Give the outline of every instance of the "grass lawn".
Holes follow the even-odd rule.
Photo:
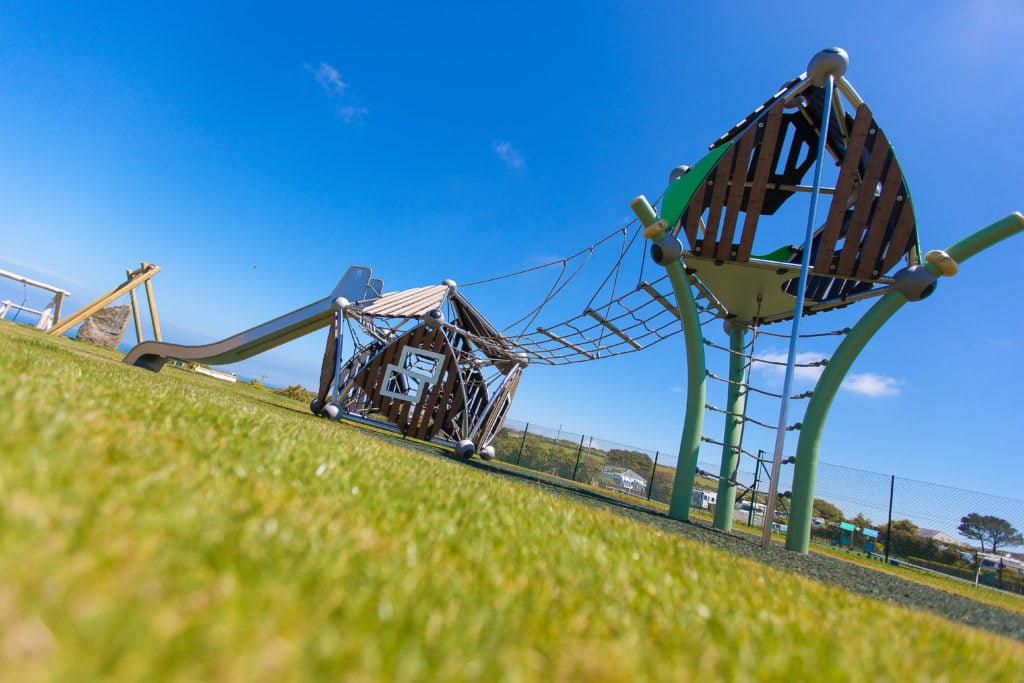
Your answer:
[[[356,429],[282,407],[296,404],[259,390],[169,369],[157,375],[123,365],[82,345],[0,323],[0,679],[228,680],[673,680],[1018,680],[1024,667],[1024,645],[931,616],[854,596],[460,464],[382,441]]]

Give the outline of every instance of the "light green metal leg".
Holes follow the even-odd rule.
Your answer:
[[[669,513],[670,518],[686,521],[688,518],[698,459],[705,407],[706,387],[706,369],[703,339],[698,313],[691,286],[682,261],[667,264],[666,269],[673,287],[682,322],[687,364],[687,397],[683,431],[680,443],[678,461]]]
[[[672,284],[682,325],[685,345],[687,366],[687,397],[683,432],[681,438],[676,472],[669,512],[669,518],[687,521],[698,459],[705,407],[706,385],[706,370],[703,339],[699,318],[699,312],[683,262],[677,259],[664,266]],[[631,207],[645,227],[645,237],[655,242],[665,236],[668,227],[665,221],[659,221],[656,213],[642,194],[631,201]],[[689,193],[693,192],[699,184],[691,179]]]
[[[789,525],[786,541],[787,549],[803,553],[808,551],[817,464],[821,437],[830,407],[850,367],[868,342],[886,321],[908,301],[903,295],[894,290],[882,296],[850,331],[833,356],[818,382],[804,416],[796,455]],[[980,230],[949,247],[946,251],[956,262],[961,263],[985,249],[1015,234],[1024,230],[1024,215],[1014,213]],[[929,269],[938,274],[935,266],[927,265]]]
[[[743,424],[741,417],[745,412],[745,405],[747,392],[744,383],[747,360],[743,355],[746,343],[746,329],[736,324],[729,327],[730,349],[734,352],[730,354],[728,396],[727,400],[720,475],[713,524],[715,528],[725,531],[732,530],[733,512],[736,495],[736,486],[729,481],[735,472],[739,457],[739,448],[742,444]]]

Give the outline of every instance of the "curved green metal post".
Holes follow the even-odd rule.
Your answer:
[[[786,549],[803,553],[808,551],[817,464],[821,437],[830,407],[848,371],[859,354],[881,326],[908,301],[905,296],[893,289],[881,297],[850,331],[839,346],[816,385],[804,417],[797,449],[789,524],[786,542]],[[1015,234],[1024,230],[1024,215],[1013,213],[961,240],[945,251],[959,264],[985,249]],[[928,269],[937,274],[937,269],[929,264]]]
[[[741,416],[745,414],[746,391],[744,385],[747,358],[743,355],[746,343],[746,329],[738,325],[729,325],[730,348],[734,353],[730,353],[728,395],[727,400],[721,464],[713,526],[718,529],[729,532],[732,528],[734,507],[736,495],[736,485],[729,481],[736,470],[743,433],[743,422]]]
[[[673,490],[669,511],[669,518],[685,521],[689,519],[689,512],[698,461],[705,406],[706,388],[706,369],[703,339],[696,302],[682,261],[676,261],[665,266],[673,287],[682,324],[687,364],[687,392],[686,409]]]
[[[687,397],[683,431],[680,443],[677,467],[668,517],[687,522],[697,466],[705,405],[706,387],[706,370],[703,339],[699,318],[699,312],[682,259],[664,265],[673,287],[680,319],[682,324],[687,364]],[[631,202],[631,207],[645,227],[645,236],[653,242],[663,239],[668,232],[665,220],[659,221],[656,213],[642,194]],[[700,185],[701,178],[692,173],[677,181],[686,185],[691,195]]]

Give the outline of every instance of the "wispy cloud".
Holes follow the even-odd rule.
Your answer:
[[[49,278],[57,286],[66,286],[69,284],[81,287],[85,286],[83,282],[66,274],[51,270],[32,262],[15,260],[5,257],[0,258],[0,264],[16,271],[23,271],[18,273],[26,277],[38,279]]]
[[[902,382],[895,378],[872,373],[851,373],[844,381],[841,387],[845,390],[873,398],[899,395]]]
[[[304,68],[313,73],[316,80],[321,86],[327,96],[331,97],[343,95],[348,85],[342,80],[341,75],[335,67],[325,62],[321,62],[315,69],[307,63]]]
[[[509,169],[516,170],[525,167],[525,160],[521,152],[514,147],[511,142],[503,141],[493,141],[492,146],[495,153],[506,165]]]
[[[849,374],[840,386],[843,390],[873,398],[885,397],[898,395],[904,383],[896,378],[870,372]],[[772,350],[756,353],[756,357],[772,363],[754,361],[753,369],[766,381],[775,386],[782,386],[788,354],[784,352]],[[825,358],[824,354],[813,352],[802,352],[797,354],[797,365],[794,372],[795,383],[807,385],[817,382],[824,370],[824,366],[808,366]]]
[[[781,382],[785,374],[785,365],[788,359],[788,353],[780,351],[766,351],[755,354],[757,358],[767,362],[762,362],[754,359],[753,369],[774,381]],[[805,367],[811,364],[819,362],[825,357],[821,354],[814,352],[799,352],[796,358],[797,366],[794,370],[794,378],[798,381],[814,383],[819,378],[824,368],[820,366]]]
[[[671,392],[674,393],[683,393],[684,389],[680,386],[672,386],[671,388]]]
[[[369,114],[369,109],[363,105],[362,101],[350,93],[349,84],[345,81],[337,68],[326,62],[320,62],[317,67],[307,63],[302,66],[307,72],[311,73],[327,98],[335,103],[335,110],[339,118],[345,123],[361,123],[365,116]]]

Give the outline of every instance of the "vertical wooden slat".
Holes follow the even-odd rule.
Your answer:
[[[721,211],[728,187],[728,180],[736,149],[734,144],[718,162],[713,180],[712,195],[708,220],[706,226],[706,230],[703,240],[703,256],[712,257],[715,251],[716,238],[721,215]]]
[[[903,176],[896,158],[890,153],[888,166],[882,184],[882,191],[870,220],[862,249],[856,265],[855,274],[857,278],[873,278],[879,275],[876,266],[882,246],[889,234],[889,225],[896,202],[903,184]]]
[[[765,197],[767,183],[773,167],[779,130],[781,128],[783,104],[780,100],[767,114],[764,121],[765,128],[757,156],[757,163],[748,200],[744,223],[736,258],[737,261],[744,262],[749,259],[758,221]]]
[[[888,272],[907,252],[914,242],[916,222],[911,200],[908,195],[904,195],[902,201],[898,200],[900,204],[900,212],[897,224],[886,250],[881,269],[882,273]]]
[[[877,125],[872,121],[872,127],[875,131],[875,138],[868,163],[856,201],[852,217],[849,223],[843,246],[835,272],[839,275],[852,275],[857,258],[861,248],[862,236],[875,201],[877,187],[881,172],[886,162],[891,155],[891,149]]]
[[[859,176],[859,167],[864,147],[873,117],[866,104],[861,104],[857,109],[846,153],[841,168],[835,191],[821,236],[816,259],[813,265],[815,272],[822,275],[832,272],[832,259],[848,204],[848,199],[854,187],[854,182]]]
[[[733,238],[742,200],[746,190],[746,180],[748,175],[751,152],[757,131],[756,127],[748,130],[739,140],[738,149],[734,158],[730,184],[727,195],[725,215],[715,255],[718,260],[732,260],[735,256],[735,250],[733,246]]]

